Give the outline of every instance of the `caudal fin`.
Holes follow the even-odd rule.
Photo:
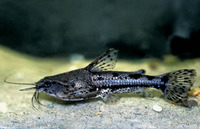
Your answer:
[[[193,69],[182,69],[177,71],[171,72],[165,75],[166,76],[168,77],[168,82],[166,86],[167,86],[164,92],[164,96],[168,99],[174,102],[183,102],[187,100],[188,98],[188,92],[193,84],[194,82],[194,78],[196,75],[196,71]]]

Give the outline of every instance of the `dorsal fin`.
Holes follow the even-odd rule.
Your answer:
[[[101,55],[88,65],[85,69],[86,69],[92,72],[104,71],[113,69],[114,68],[117,61],[117,56],[118,50],[116,50],[112,48],[110,49],[109,50],[105,52]]]

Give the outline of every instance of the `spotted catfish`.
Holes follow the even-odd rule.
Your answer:
[[[188,92],[193,84],[194,82],[194,78],[196,75],[196,71],[193,69],[183,69],[171,72],[156,76],[146,75],[144,70],[140,70],[134,72],[108,71],[114,68],[117,61],[117,55],[118,51],[114,49],[110,49],[97,58],[86,67],[68,72],[52,76],[48,76],[35,83],[35,87],[27,89],[36,89],[36,90],[33,96],[32,103],[34,99],[39,103],[39,93],[43,92],[49,95],[65,101],[77,101],[100,97],[104,100],[107,101],[110,96],[116,93],[124,93],[141,91],[144,88],[155,88],[161,91],[167,99],[176,102],[185,102],[188,98]]]

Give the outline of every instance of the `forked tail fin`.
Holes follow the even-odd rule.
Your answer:
[[[174,102],[182,102],[187,101],[188,97],[188,92],[193,84],[194,82],[194,78],[196,75],[196,70],[192,69],[181,69],[183,70],[178,70],[173,72],[167,73],[168,74],[164,75],[168,77],[168,82],[164,91],[164,96],[168,99]]]

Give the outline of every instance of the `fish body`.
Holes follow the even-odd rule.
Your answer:
[[[39,93],[43,92],[49,95],[65,101],[77,101],[100,97],[106,101],[110,95],[117,93],[125,93],[141,91],[145,88],[155,88],[161,91],[167,99],[171,100],[175,102],[185,102],[188,98],[188,92],[193,84],[194,82],[194,78],[196,75],[196,71],[193,69],[184,69],[171,72],[156,76],[145,75],[145,70],[140,70],[132,72],[112,71],[108,71],[114,68],[117,61],[117,53],[118,51],[114,49],[111,49],[104,53],[91,63],[87,67],[68,72],[52,76],[46,77],[35,83],[36,87],[35,86],[36,91],[32,99],[33,102],[34,97],[38,103],[39,101]]]

